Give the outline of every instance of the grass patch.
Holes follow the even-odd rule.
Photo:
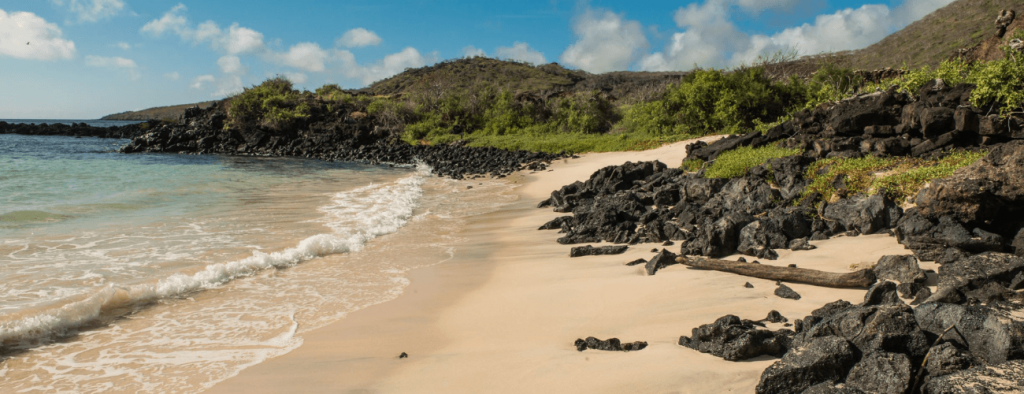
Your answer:
[[[729,179],[745,175],[748,170],[754,167],[773,159],[796,155],[803,152],[799,149],[782,148],[772,145],[759,148],[742,147],[721,153],[705,172],[705,177],[710,178],[718,178]]]
[[[687,172],[697,172],[706,166],[706,161],[698,158],[690,158],[683,160],[679,168]]]
[[[805,177],[812,181],[803,193],[804,197],[815,192],[820,194],[823,201],[829,201],[837,191],[834,184],[838,177],[845,176],[845,182],[848,194],[865,194],[884,193],[894,201],[901,203],[913,198],[924,185],[932,180],[951,176],[955,170],[969,165],[984,157],[988,152],[976,152],[956,150],[939,159],[927,160],[906,157],[884,158],[869,156],[861,158],[843,159],[835,158],[819,160],[808,167]]]

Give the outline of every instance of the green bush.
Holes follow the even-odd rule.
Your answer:
[[[677,124],[670,112],[666,102],[661,100],[635,104],[624,109],[623,113],[623,117],[620,125],[625,131],[633,133],[641,133],[651,135],[660,135],[681,134],[681,126]]]
[[[1008,53],[1005,59],[988,62],[977,66],[973,71],[970,80],[977,85],[971,96],[971,103],[977,107],[987,107],[995,105],[1001,106],[1000,111],[1001,115],[1024,108],[1024,56],[1010,54],[1010,49],[1003,49]]]
[[[301,121],[310,116],[311,108],[305,97],[299,92],[293,89],[291,82],[282,77],[275,77],[251,88],[246,89],[241,93],[229,99],[228,112],[229,123],[232,127],[244,129],[258,127],[263,127],[274,130],[279,130],[297,127]]]
[[[741,147],[721,153],[713,163],[707,169],[703,175],[707,178],[720,178],[729,179],[745,175],[749,169],[765,163],[769,160],[779,158],[800,154],[803,150],[797,149],[782,148],[774,145],[770,145],[758,148]]]

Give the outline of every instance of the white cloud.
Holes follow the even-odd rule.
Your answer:
[[[158,37],[167,32],[174,33],[184,40],[196,43],[209,42],[212,48],[231,55],[261,52],[265,50],[265,44],[263,40],[263,34],[250,28],[242,27],[237,23],[232,24],[225,32],[218,24],[212,21],[206,21],[193,28],[186,17],[182,13],[188,9],[184,5],[179,3],[160,18],[149,22],[141,28],[140,32],[149,34]]]
[[[117,47],[123,50],[127,50],[131,49],[131,45],[129,43],[125,42],[117,42],[119,43],[115,44]]]
[[[192,80],[190,87],[194,89],[201,89],[207,84],[212,83],[216,80],[213,75],[208,74],[202,75],[197,77]]]
[[[572,28],[578,40],[566,49],[560,57],[560,62],[592,72],[604,72],[628,69],[630,65],[646,51],[648,43],[641,24],[635,21],[625,21],[622,16],[609,11],[602,12],[589,9],[576,19]]]
[[[530,63],[537,65],[546,64],[547,60],[542,53],[532,48],[526,42],[515,42],[512,47],[498,47],[495,51],[495,55],[497,58],[513,60]]]
[[[132,80],[138,80],[140,77],[137,65],[133,60],[120,57],[107,57],[88,55],[85,59],[85,64],[94,67],[122,69],[126,71]]]
[[[283,72],[284,77],[290,81],[295,84],[304,84],[308,79],[307,75],[303,73],[291,72]]]
[[[412,47],[408,47],[399,52],[385,56],[380,62],[366,66],[362,66],[357,63],[353,54],[346,50],[335,51],[334,60],[341,64],[341,71],[345,77],[359,80],[365,85],[390,77],[403,71],[408,68],[421,67],[429,63],[437,62],[437,53],[425,57]]]
[[[297,44],[289,48],[288,52],[278,55],[280,61],[286,65],[310,72],[321,72],[326,69],[325,62],[329,56],[328,52],[322,49],[318,44],[307,42]]]
[[[336,45],[351,48],[355,47],[376,46],[380,44],[383,40],[375,33],[363,28],[355,28],[346,32],[336,41]]]
[[[882,4],[870,4],[817,16],[814,22],[784,29],[771,35],[757,34],[751,35],[738,30],[732,20],[732,8],[737,7],[749,13],[756,13],[768,8],[792,7],[802,0],[706,0],[702,3],[692,3],[677,10],[674,19],[681,32],[674,33],[670,42],[663,51],[644,56],[639,63],[641,69],[651,71],[686,70],[695,66],[706,67],[730,67],[753,61],[759,56],[779,51],[796,50],[799,55],[810,55],[825,52],[859,49],[875,43],[889,34],[950,3],[954,0],[907,0],[902,6],[892,9]]]
[[[235,22],[229,29],[228,35],[221,40],[225,50],[230,54],[239,54],[257,52],[264,48],[263,37],[262,33],[256,31],[245,27],[241,27]]]
[[[463,57],[467,58],[476,57],[485,57],[487,54],[483,50],[470,45],[463,48],[462,51]]]
[[[79,21],[86,22],[94,22],[115,15],[123,9],[125,5],[122,0],[51,0],[55,5],[63,7],[66,5],[68,10],[78,16]]]
[[[76,51],[74,42],[62,38],[62,32],[55,24],[47,22],[35,14],[26,12],[13,12],[8,14],[0,8],[0,54],[21,59],[48,60],[69,59],[75,56]]]
[[[179,73],[175,71],[176,72],[172,72],[164,74],[164,77],[170,80],[175,81],[179,80],[180,79],[180,75]]]
[[[231,55],[227,55],[218,59],[217,63],[220,68],[224,73],[233,74],[240,73],[244,73],[244,70],[241,64],[239,57]]]
[[[185,38],[186,32],[189,31],[187,18],[180,14],[188,9],[184,4],[179,3],[160,18],[149,22],[142,27],[140,31],[143,33],[148,33],[158,37],[168,31],[175,33]]]

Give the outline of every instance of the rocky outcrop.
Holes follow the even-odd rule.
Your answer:
[[[639,341],[627,343],[623,343],[617,338],[611,338],[607,340],[600,340],[594,337],[589,337],[585,339],[578,339],[573,343],[577,350],[581,352],[590,349],[608,351],[620,351],[625,352],[642,350],[648,346],[648,342]]]
[[[227,127],[227,116],[223,105],[216,105],[210,108],[187,111],[179,122],[161,125],[134,139],[120,151],[128,153],[225,154],[231,155],[303,157],[331,161],[345,161],[375,164],[410,164],[423,163],[429,165],[435,174],[456,179],[477,175],[505,176],[520,170],[541,171],[550,161],[566,156],[545,153],[469,147],[459,143],[440,145],[411,145],[399,140],[399,131],[383,127],[371,116],[355,116],[355,109],[350,107],[347,115],[311,124],[302,129],[273,130],[256,128],[243,130]]]
[[[159,121],[151,121],[123,126],[99,127],[90,126],[84,123],[64,124],[60,123],[48,124],[12,124],[0,120],[0,134],[44,135],[49,136],[63,136],[129,139],[142,135],[163,123]]]
[[[787,330],[775,332],[765,329],[763,324],[749,320],[745,320],[733,315],[727,315],[718,319],[713,323],[694,328],[690,337],[683,336],[679,337],[679,345],[710,354],[732,361],[743,360],[765,355],[769,355],[779,357],[786,353],[792,332]]]

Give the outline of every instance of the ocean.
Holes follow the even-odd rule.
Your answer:
[[[332,163],[293,158],[263,158],[161,154],[129,155],[115,153],[127,140],[46,136],[0,135],[0,392],[112,392],[192,393],[201,391],[249,366],[299,347],[303,333],[338,320],[351,312],[396,298],[408,284],[406,271],[450,260],[462,241],[458,234],[469,216],[494,211],[517,200],[510,184],[501,180],[454,181],[431,176],[428,168]]]

